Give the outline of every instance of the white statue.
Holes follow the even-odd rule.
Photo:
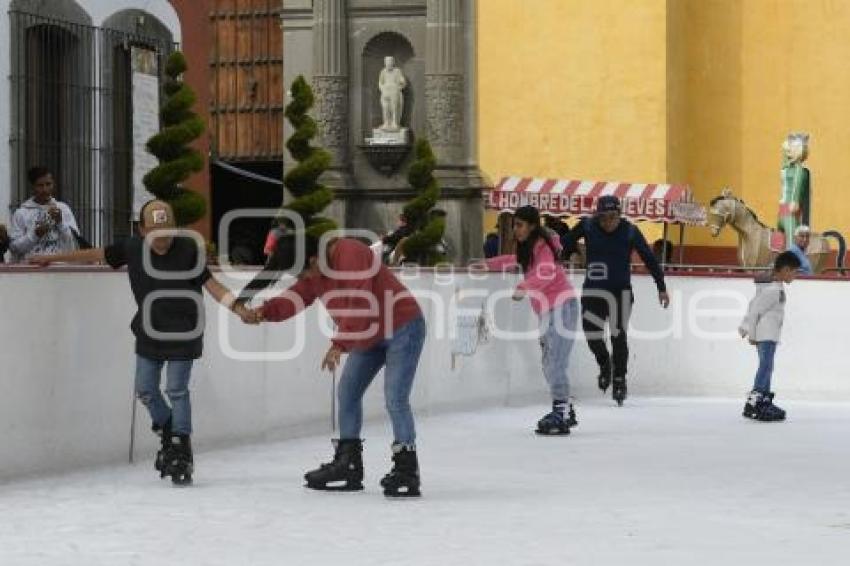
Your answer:
[[[381,93],[381,104],[383,112],[383,123],[380,130],[397,132],[401,127],[400,123],[402,118],[404,102],[403,90],[407,87],[407,82],[401,70],[395,66],[394,57],[390,56],[384,58],[385,66],[382,70],[379,77],[379,89]]]

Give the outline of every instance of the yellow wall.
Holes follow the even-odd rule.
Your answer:
[[[666,0],[478,0],[478,61],[479,155],[481,168],[495,182],[504,175],[515,175],[640,182],[663,182],[666,177]],[[494,223],[492,215],[484,221],[488,230]]]
[[[842,183],[847,174],[846,153],[850,146],[850,45],[845,31],[850,28],[850,2],[831,0],[669,0],[670,99],[679,101],[670,107],[670,171],[681,175],[694,187],[700,200],[707,201],[728,184],[753,207],[768,225],[776,221],[782,141],[789,131],[800,130],[811,133],[811,154],[808,164],[812,173],[812,224],[816,230],[835,229],[850,234],[850,200],[844,194]],[[716,243],[703,231],[699,231],[698,243]],[[723,243],[734,243],[728,236]]]
[[[775,222],[779,190],[780,144],[789,130],[802,130],[811,133],[809,166],[812,177],[812,223],[815,230],[837,229],[847,235],[850,231],[850,196],[844,186],[850,170],[847,157],[850,150],[850,41],[846,32],[850,27],[850,2],[830,0],[752,1],[743,3],[742,56],[743,89],[742,96],[742,154],[743,170],[742,187],[757,210],[769,216],[771,223]]]
[[[736,7],[742,0],[670,0],[667,13],[668,97],[668,153],[669,177],[692,186],[697,201],[706,204],[726,186],[739,191],[742,186],[741,119],[741,14]],[[719,239],[713,239],[705,228],[689,229],[687,243],[701,245],[736,245],[736,240],[730,230]]]
[[[811,132],[812,222],[816,230],[837,229],[850,236],[850,193],[843,188],[850,136],[850,1],[836,0],[478,0],[478,54],[479,152],[481,167],[494,181],[507,174],[644,182],[683,182],[692,185],[699,201],[706,203],[726,185],[736,190],[771,226],[776,220],[782,140],[790,130]],[[691,229],[688,244],[735,245],[730,235],[714,241],[705,229]]]

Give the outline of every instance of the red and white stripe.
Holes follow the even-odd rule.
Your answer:
[[[504,193],[519,193],[527,195],[553,195],[541,201],[546,203],[564,202],[560,197],[579,197],[582,201],[595,200],[602,196],[613,195],[624,201],[652,202],[663,201],[668,203],[683,202],[692,202],[692,195],[689,186],[678,184],[647,184],[610,181],[599,181],[533,178],[512,176],[503,178],[491,192],[488,207],[507,211],[509,208],[499,204],[505,200],[497,198]],[[566,214],[553,204],[544,212],[552,214]],[[654,220],[673,220],[668,217],[660,218],[655,214],[637,216]],[[512,197],[512,203],[518,200]]]

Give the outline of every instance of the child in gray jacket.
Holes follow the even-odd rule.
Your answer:
[[[757,347],[759,363],[754,385],[744,408],[743,416],[749,418],[762,421],[781,421],[785,419],[786,412],[773,404],[774,394],[770,390],[776,350],[780,339],[786,300],[784,285],[793,282],[800,267],[800,260],[791,252],[783,252],[776,258],[773,271],[756,277],[756,296],[750,301],[747,313],[739,329],[741,336]]]

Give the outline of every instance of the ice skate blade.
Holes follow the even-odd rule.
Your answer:
[[[343,485],[318,484],[306,482],[303,487],[318,491],[341,492],[348,492],[361,491],[365,488],[362,483],[348,483]]]
[[[756,422],[768,423],[775,422],[783,422],[787,419],[785,417],[774,419],[770,419],[760,418],[754,415],[752,416],[743,413],[743,417],[749,420]]]
[[[396,499],[416,498],[421,497],[421,491],[417,488],[415,489],[411,489],[405,492],[397,491],[393,492],[389,491],[384,491],[384,496],[388,499]]]
[[[172,485],[179,488],[192,486],[193,480],[191,476],[186,476],[184,477],[180,477],[178,478],[172,477]]]
[[[569,429],[562,430],[554,429],[550,429],[549,431],[537,429],[534,431],[536,435],[547,437],[546,436],[556,437],[561,436],[567,436],[571,433]]]

